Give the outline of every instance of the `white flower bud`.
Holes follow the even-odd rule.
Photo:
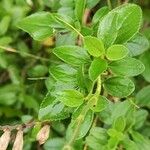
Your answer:
[[[45,143],[49,136],[50,130],[50,126],[48,125],[44,125],[40,130],[37,135],[36,139],[39,143],[41,145]]]
[[[8,146],[10,139],[11,131],[9,129],[5,129],[4,132],[0,138],[0,150],[6,150]]]
[[[23,148],[23,131],[22,130],[18,130],[17,134],[16,135],[15,142],[14,142],[12,150],[22,150]]]

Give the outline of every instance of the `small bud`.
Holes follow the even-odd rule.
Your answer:
[[[15,142],[14,142],[12,150],[22,150],[23,148],[23,131],[22,130],[18,130],[17,134],[16,135]]]
[[[41,145],[45,143],[49,136],[50,130],[50,126],[48,125],[44,125],[40,130],[37,135],[36,139],[39,143]]]
[[[9,129],[5,129],[4,132],[0,138],[0,150],[6,150],[8,146],[10,139],[11,131]]]

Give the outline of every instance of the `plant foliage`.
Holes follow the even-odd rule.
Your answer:
[[[2,126],[8,125],[21,124],[24,134],[24,150],[37,149],[38,145],[35,141],[38,140],[40,144],[44,144],[42,149],[47,150],[51,149],[54,150],[118,150],[150,150],[150,123],[149,119],[150,99],[150,54],[149,49],[150,35],[150,21],[149,10],[150,2],[147,0],[140,3],[130,0],[130,3],[119,0],[106,0],[50,0],[38,1],[2,0],[0,3],[0,99],[0,110],[1,124],[0,129],[4,131],[3,138],[6,133]],[[32,121],[35,123],[28,130],[28,124]],[[17,132],[23,134],[20,130]],[[0,143],[1,145],[2,137]]]

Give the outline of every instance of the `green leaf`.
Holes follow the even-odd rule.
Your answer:
[[[12,37],[8,36],[4,36],[0,38],[0,44],[1,46],[5,46],[13,42],[13,41]],[[0,48],[0,50],[1,50],[1,49]]]
[[[98,146],[100,148],[103,148],[106,143],[107,145],[108,137],[106,130],[107,132],[107,130],[103,128],[97,127],[92,127],[92,130],[91,128],[89,136],[86,137],[86,144],[91,148],[94,150],[97,150]]]
[[[75,15],[78,20],[82,23],[82,20],[85,8],[86,0],[76,0],[75,3]]]
[[[51,77],[46,80],[46,85],[52,96],[56,97],[56,94],[61,91],[68,89],[72,89],[76,88],[77,84],[76,86],[76,83],[72,82],[67,82],[57,81],[53,78]]]
[[[11,18],[10,16],[4,16],[0,22],[0,35],[4,35],[7,31],[10,24]]]
[[[50,73],[56,80],[64,82],[76,82],[76,77],[75,79],[77,71],[69,65],[65,64],[61,64],[59,65],[54,65],[50,66],[49,73],[50,71]]]
[[[73,33],[71,32],[69,33],[63,34],[63,35],[59,33],[57,34],[55,38],[56,38],[56,47],[67,45],[75,45],[77,36]]]
[[[73,22],[70,20],[73,20],[71,19],[75,17],[74,12],[74,11],[73,7],[63,6],[64,7],[60,7],[58,10],[58,15],[59,13],[60,17],[64,18],[62,19],[68,22]],[[63,25],[63,24],[62,23],[62,25]]]
[[[103,144],[107,143],[108,137],[106,130],[107,131],[105,128],[97,127],[92,127],[90,131],[90,135],[97,139],[99,142],[99,143]]]
[[[123,147],[128,150],[138,150],[138,148],[135,142],[134,142],[128,138],[125,138],[123,141]]]
[[[54,23],[54,19],[52,15],[53,14],[51,14],[47,12],[39,12],[34,14],[33,14],[25,18],[18,23],[18,27],[27,32],[36,40],[40,40],[39,41],[46,39],[48,37],[52,36],[54,32],[53,28],[50,26]]]
[[[130,100],[126,100],[122,102],[119,101],[114,103],[113,103],[109,101],[108,100],[109,104],[104,111],[100,112],[100,117],[102,121],[106,124],[110,126],[111,125],[113,124],[114,120],[116,120],[118,117],[123,116],[126,118],[126,130],[128,126],[129,129],[130,126],[134,124],[134,119],[135,121],[134,117],[135,107],[131,104]]]
[[[93,29],[90,27],[85,26],[81,26],[81,31],[80,31],[83,36],[89,36],[93,34]]]
[[[101,0],[87,0],[86,5],[87,8],[91,9],[97,5],[100,1]]]
[[[113,45],[107,49],[106,56],[108,59],[113,61],[122,59],[127,56],[128,52],[128,50],[125,46],[117,44],[115,45]]]
[[[150,140],[147,138],[146,138],[141,134],[135,131],[132,131],[131,134],[132,137],[134,142],[135,142],[138,148],[138,150],[142,150],[141,149],[145,150],[149,150],[150,144]]]
[[[107,98],[103,96],[99,96],[98,100],[96,104],[90,107],[91,110],[95,112],[100,112],[104,110],[104,108],[105,110],[108,104],[108,99]]]
[[[98,38],[102,39],[103,42],[106,47],[108,47],[114,43],[116,38],[117,38],[117,31],[118,33],[117,24],[118,14],[116,12],[112,12],[110,13],[109,13],[103,17],[100,21],[98,29],[97,36]]]
[[[77,137],[76,140],[78,140],[82,138],[86,135],[90,128],[92,124],[93,120],[93,115],[94,115],[92,111],[90,109],[86,114],[82,121],[80,126],[79,127],[79,132]],[[66,135],[68,140],[71,138],[74,133],[75,129],[77,128],[77,124],[79,120],[79,118],[78,118],[81,112],[84,105],[81,106],[73,113],[71,122],[68,127],[67,131],[67,135]]]
[[[118,133],[116,129],[112,128],[111,128],[107,130],[108,135],[111,137],[116,137]]]
[[[132,58],[128,57],[118,61],[115,61],[109,64],[109,66],[112,72],[118,75],[127,76],[136,76],[140,74],[144,71],[145,68],[142,62],[134,58]]]
[[[145,87],[138,92],[136,96],[136,102],[139,106],[143,107],[144,106],[150,108],[150,85],[149,85]]]
[[[85,85],[85,78],[84,69],[84,65],[81,65],[78,69],[76,79],[77,77],[77,82],[79,87],[81,91],[85,91],[86,86]]]
[[[33,116],[29,115],[24,115],[20,117],[22,118],[21,119],[22,123],[25,123],[31,121],[33,118]]]
[[[115,96],[121,98],[129,96],[133,91],[134,91],[135,87],[134,83],[129,79],[124,77],[112,77],[108,79],[104,82],[104,87],[110,95]]]
[[[124,116],[120,116],[114,121],[113,128],[120,132],[123,132],[125,128],[126,124],[126,121]]]
[[[4,69],[8,68],[9,64],[8,62],[7,55],[6,54],[2,52],[2,54],[0,51],[0,68],[4,68]],[[0,50],[1,52],[1,48]]]
[[[36,123],[32,129],[31,136],[31,137],[35,142],[36,138],[36,137],[41,128],[41,123]],[[28,121],[29,122],[31,119]],[[26,123],[26,122],[25,121],[25,123]]]
[[[135,123],[133,128],[136,130],[137,130],[143,127],[144,124],[148,116],[148,111],[143,109],[141,109],[135,112]]]
[[[118,12],[118,29],[119,27],[117,38],[115,41],[115,43],[124,43],[129,40],[137,33],[140,28],[142,21],[142,12],[141,8],[137,5],[133,4],[124,4],[126,5],[122,5],[113,10],[114,11]]]
[[[100,58],[95,58],[92,62],[89,69],[89,76],[92,81],[96,80],[99,75],[104,72],[107,68],[107,62],[104,60]]]
[[[74,5],[74,0],[68,0],[70,1],[66,0],[60,0],[60,2],[58,2],[62,5],[60,6],[73,7]]]
[[[59,58],[65,62],[74,66],[80,66],[82,64],[90,62],[90,58],[88,54],[85,49],[82,48],[77,46],[60,46],[62,47],[58,47],[53,50],[54,54]]]
[[[65,143],[65,140],[62,138],[52,138],[48,140],[47,140],[45,144],[44,145],[44,149],[46,150],[50,149],[51,150],[62,150],[63,147]]]
[[[13,84],[9,84],[7,85],[6,85],[2,87],[0,87],[0,104],[3,105],[12,105],[17,101],[19,89],[17,85]]]
[[[56,98],[52,96],[48,93],[42,102],[40,106],[39,112],[38,116],[39,120],[52,120],[50,121],[56,120],[54,121],[64,119],[69,117],[70,110],[66,107],[65,107],[63,103],[62,103],[57,100],[56,99]]]
[[[103,42],[99,39],[98,39],[95,37],[90,36],[86,36],[85,38],[84,36],[84,45],[87,50],[89,53],[91,55],[95,57],[98,57],[105,53]]]
[[[29,95],[21,95],[23,96],[24,104],[26,108],[31,109],[31,108],[37,112],[38,112],[39,108],[39,104],[38,103],[34,97]]]
[[[137,33],[139,34],[137,34],[129,41],[125,44],[124,44],[129,50],[129,54],[132,56],[136,56],[141,54],[149,48],[149,42],[146,37],[141,34]]]
[[[101,8],[97,11],[96,12],[93,17],[92,20],[93,25],[94,24],[98,23],[101,18],[102,20],[102,16],[103,17],[109,12],[109,8],[106,6],[105,6]]]
[[[117,144],[118,146],[120,139],[121,141],[123,137],[121,137],[122,133],[119,138],[117,135],[113,137],[112,137],[108,140],[107,149],[115,149],[113,150],[117,149]],[[117,133],[116,132],[116,134],[117,134]]]
[[[114,43],[122,44],[126,42],[132,38],[138,31],[140,27],[142,18],[142,12],[139,6],[134,4],[125,4],[116,8],[111,11],[100,20],[97,36],[102,39],[105,44],[106,47],[108,47]]]
[[[28,75],[31,77],[40,77],[45,76],[46,73],[48,73],[48,69],[47,66],[43,65],[39,65],[41,64],[34,66],[34,68],[30,68],[32,69],[28,71]]]
[[[58,92],[57,95],[57,99],[63,103],[64,103],[64,105],[71,107],[75,107],[79,106],[83,103],[84,99],[84,96],[79,92],[75,90],[63,90],[65,91]]]
[[[147,82],[150,82],[150,51],[146,51],[143,55],[141,55],[140,59],[143,63],[145,67],[145,69],[143,73],[142,74],[144,78]]]

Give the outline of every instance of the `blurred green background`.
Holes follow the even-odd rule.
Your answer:
[[[48,74],[49,67],[51,63],[51,56],[50,54],[53,47],[62,45],[65,43],[74,43],[76,38],[71,35],[56,35],[55,40],[51,37],[42,42],[34,41],[28,34],[17,28],[17,22],[23,18],[35,12],[42,11],[57,12],[68,16],[73,17],[74,6],[72,4],[71,0],[0,0],[0,125],[13,124],[25,122],[31,119],[36,119],[38,115],[39,106],[47,92],[49,78],[48,80],[49,72]],[[150,86],[148,86],[150,81],[150,50],[146,50],[142,55],[135,56],[143,62],[145,66],[145,70],[143,74],[135,78],[136,86],[136,92],[142,92],[138,95],[142,101],[143,97],[145,102],[141,102],[141,106],[143,106],[146,111],[145,116],[145,131],[144,131],[147,136],[150,137],[150,132],[146,133],[147,130],[150,131],[150,123],[149,119],[150,105]],[[141,31],[147,38],[150,43],[150,0],[131,0],[128,2],[135,3],[140,5],[143,11],[143,23]],[[101,7],[106,5],[106,0],[88,0],[89,4],[91,8],[91,18],[94,13]],[[25,150],[36,149],[30,132],[26,133],[25,142],[29,143],[25,145]],[[62,137],[65,129],[64,125],[62,123],[58,124],[56,123],[54,126],[59,128]],[[118,0],[112,0],[113,7],[116,7],[118,4]],[[44,149],[49,149],[46,145]],[[140,91],[142,89],[144,91]]]

